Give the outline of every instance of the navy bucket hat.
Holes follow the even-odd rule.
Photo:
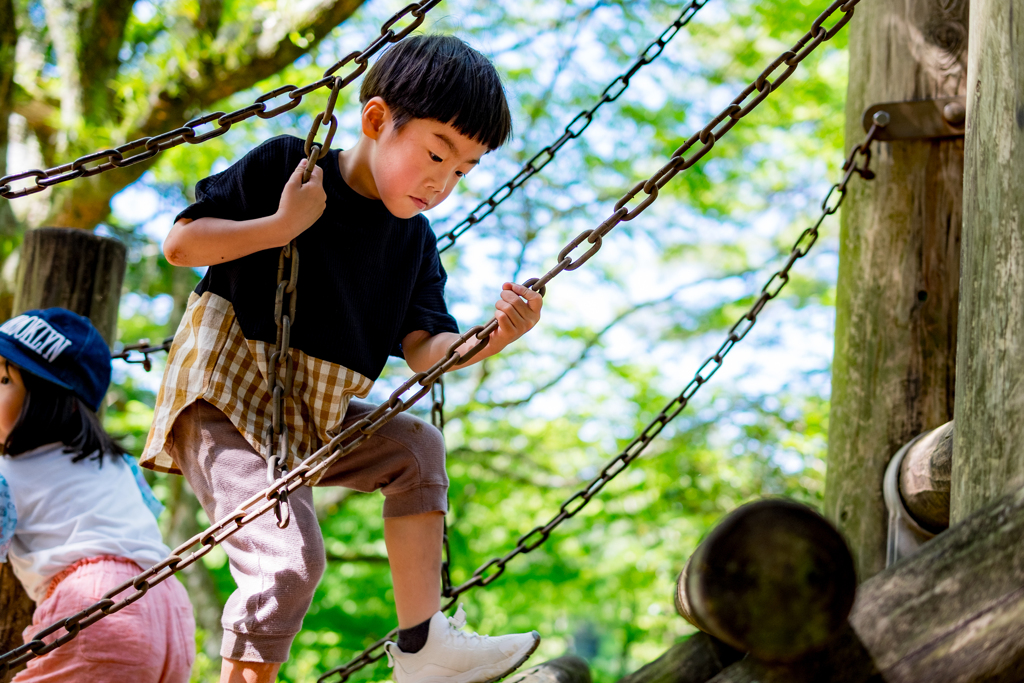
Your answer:
[[[71,391],[95,411],[99,410],[111,379],[111,354],[108,346],[89,319],[62,308],[50,308],[41,310],[30,310],[7,321],[0,325],[0,355],[29,373]]]

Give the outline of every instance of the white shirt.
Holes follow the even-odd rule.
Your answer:
[[[0,456],[0,561],[4,560],[4,546],[10,544],[7,553],[14,572],[36,604],[43,600],[51,578],[77,560],[103,555],[113,555],[133,560],[146,570],[168,556],[169,550],[162,541],[159,529],[129,462],[120,456],[104,456],[102,466],[91,457],[74,463],[62,443],[54,443],[14,456]],[[12,537],[10,531],[12,515],[15,520]]]

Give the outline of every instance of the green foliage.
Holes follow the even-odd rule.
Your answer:
[[[646,214],[609,234],[602,252],[580,271],[564,274],[550,285],[541,326],[502,355],[448,378],[452,578],[461,583],[485,560],[509,551],[521,534],[546,521],[678,393],[747,307],[813,215],[841,161],[846,59],[842,33],[714,148],[705,161],[675,179]],[[641,458],[537,550],[512,562],[500,580],[465,597],[471,628],[491,634],[536,628],[545,636],[535,662],[573,650],[589,659],[596,682],[607,683],[649,661],[690,631],[671,606],[674,578],[701,537],[726,513],[746,500],[781,494],[815,505],[822,499],[836,241],[824,235],[812,255],[799,264],[783,297],[767,307],[754,331],[729,357],[723,369]],[[464,327],[487,320],[501,282],[543,273],[565,240],[602,221],[623,191],[661,166],[674,150],[802,34],[826,3],[822,0],[713,0],[616,103],[605,106],[583,137],[567,146],[544,172],[445,255],[451,305]],[[474,1],[442,4],[428,23],[431,29],[457,33],[494,58],[506,81],[518,130],[515,142],[490,156],[433,219],[439,233],[455,221],[559,132],[680,12],[684,2]],[[127,195],[154,205],[147,218],[116,206],[109,230],[132,244],[120,326],[121,339],[161,339],[172,330],[197,273],[171,269],[159,254],[159,240],[199,179],[222,167],[265,138],[285,132],[302,136],[323,99],[311,95],[297,110],[273,120],[249,122],[206,144],[172,149]],[[329,555],[350,560],[331,562],[281,680],[305,681],[343,662],[394,626],[391,586],[384,559],[379,495],[334,496],[316,491]],[[138,70],[119,76],[119,87],[138,95],[165,70],[184,68],[196,43],[172,36],[175,15],[198,11],[196,2],[164,3],[152,18],[132,24],[126,46],[138,54]],[[286,83],[308,83],[339,56],[366,43],[401,2],[371,2],[309,55],[258,86],[260,93]],[[163,361],[149,374],[119,365],[107,409],[107,424],[136,453],[143,445]],[[241,42],[250,39],[261,2],[227,2]],[[354,88],[342,98],[338,145],[352,144],[358,107]],[[223,599],[233,587],[222,554],[206,559]],[[373,391],[379,401],[409,373],[395,361]],[[201,653],[193,680],[216,680],[217,664]],[[247,90],[218,106],[225,111],[252,101],[258,92]],[[384,680],[389,672],[382,663],[359,674],[355,680]],[[167,478],[154,477],[157,494],[168,495]]]

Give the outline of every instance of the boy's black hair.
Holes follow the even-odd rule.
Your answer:
[[[512,119],[499,74],[487,58],[457,37],[437,35],[422,35],[411,37],[390,47],[370,69],[363,80],[359,100],[364,104],[374,97],[380,96],[392,111],[396,131],[413,118],[431,119],[452,125],[458,132],[494,150],[507,142],[512,136]]]
[[[127,452],[115,439],[106,433],[96,413],[72,392],[19,368],[26,392],[21,412],[3,447],[6,455],[15,456],[50,443],[63,442],[66,453],[73,453],[72,461],[77,462],[90,456],[102,463],[103,454],[121,455]]]

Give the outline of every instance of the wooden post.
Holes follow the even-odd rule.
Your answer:
[[[846,619],[853,604],[856,581],[852,558],[843,538],[824,518],[807,506],[783,500],[770,499],[741,506],[723,520],[695,550],[677,581],[676,606],[681,615],[695,626],[743,652],[767,661],[794,661],[828,645],[846,627]]]
[[[1024,484],[1024,253],[1024,62],[1024,0],[971,0],[971,31],[976,32],[978,49],[969,56],[964,206],[963,279],[965,285],[961,301],[957,374],[956,431],[951,502],[951,521],[962,519],[999,496]]]
[[[126,248],[121,242],[76,229],[44,228],[28,232],[22,245],[14,303],[14,314],[33,309],[60,306],[90,318],[110,346],[116,337],[117,312],[126,264]],[[30,622],[34,606],[11,571],[9,562],[0,565],[0,650],[5,652],[22,644],[22,631]]]
[[[126,246],[118,240],[98,236],[84,230],[61,228],[43,228],[27,232],[21,250],[14,304],[14,315],[30,309],[60,306],[90,318],[109,346],[115,341],[119,299],[126,266]]]
[[[963,161],[963,140],[875,142],[872,168],[878,176],[872,181],[852,181],[842,214],[828,459],[824,512],[849,541],[861,581],[885,568],[887,516],[882,493],[883,474],[890,457],[913,436],[952,419]],[[901,2],[861,2],[848,28],[850,39],[850,73],[847,106],[847,146],[863,140],[862,113],[868,106],[882,102],[957,96],[965,93],[968,0],[905,0]]]

